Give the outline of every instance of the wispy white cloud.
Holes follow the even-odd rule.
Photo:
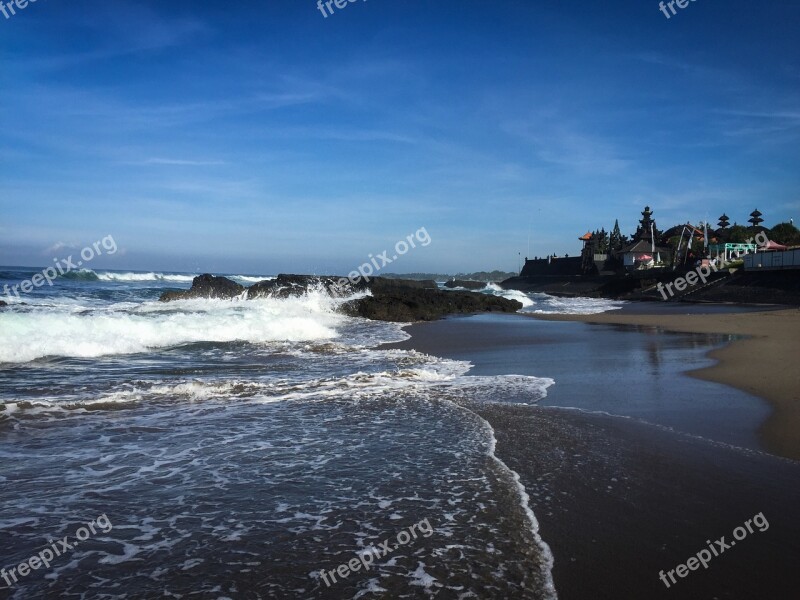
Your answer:
[[[761,143],[774,143],[782,141],[791,141],[795,136],[788,138],[782,135],[779,139],[773,136],[794,132],[800,134],[800,112],[788,110],[720,110],[716,112],[723,117],[723,134],[731,137],[750,136],[757,137]]]
[[[580,175],[614,175],[626,170],[633,162],[625,157],[617,147],[616,143],[600,136],[582,131],[580,127],[551,115],[544,115],[523,120],[502,124],[502,129],[508,134],[522,138],[531,145],[537,158],[543,162],[564,167]]]
[[[59,253],[65,250],[74,250],[78,249],[78,245],[73,243],[66,243],[62,241],[59,241],[41,252],[42,256],[51,256]]]
[[[53,71],[130,55],[186,45],[214,31],[205,21],[191,17],[168,17],[155,11],[144,5],[119,0],[112,3],[99,1],[81,10],[68,11],[64,16],[62,24],[79,35],[93,40],[93,50],[34,55],[22,54],[13,61],[16,68],[28,71]]]

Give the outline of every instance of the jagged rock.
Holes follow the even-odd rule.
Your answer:
[[[160,300],[166,302],[174,300],[197,298],[220,298],[227,299],[240,296],[246,289],[246,299],[270,297],[281,298],[301,295],[318,286],[324,287],[332,296],[343,297],[355,292],[369,290],[371,295],[345,303],[341,310],[349,315],[378,320],[401,322],[434,320],[449,314],[459,314],[481,312],[515,312],[522,308],[522,304],[514,300],[471,292],[441,292],[434,281],[423,281],[381,278],[351,282],[337,277],[282,274],[273,280],[262,281],[246,288],[226,278],[204,275],[194,278],[191,290],[165,292]]]
[[[230,299],[241,295],[247,288],[227,278],[214,276],[208,274],[204,274],[194,278],[191,289],[184,291],[168,291],[162,294],[159,301],[166,302],[180,300],[202,298],[225,299]]]
[[[314,287],[321,286],[329,290],[339,281],[339,278],[326,276],[294,275],[288,274],[282,274],[271,280],[267,280],[259,282],[248,288],[247,297],[249,299],[268,297],[273,297],[282,298],[302,295]]]
[[[0,307],[4,307],[8,305],[5,301],[0,301]]]
[[[437,290],[438,286],[434,280],[416,280],[400,279],[378,278],[371,279],[368,287],[375,293],[378,292],[382,293],[399,289],[428,289]]]
[[[276,279],[259,282],[248,289],[247,299],[263,297],[276,297],[281,298],[300,295],[315,287],[322,287],[335,296],[344,296],[369,289],[375,294],[401,289],[438,289],[435,281],[425,281],[379,278],[362,279],[352,282],[345,278],[326,276],[294,275],[280,274]]]
[[[346,314],[377,320],[397,322],[432,321],[450,314],[466,314],[480,312],[515,312],[522,308],[522,304],[516,300],[470,292],[447,292],[431,289],[398,288],[393,290],[373,291],[373,295],[346,304],[343,309]]]

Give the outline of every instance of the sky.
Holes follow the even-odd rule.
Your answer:
[[[385,271],[450,273],[498,269],[516,271],[521,257],[579,253],[581,234],[619,222],[624,234],[633,234],[645,204],[651,206],[660,229],[684,222],[716,221],[723,212],[740,224],[758,207],[768,226],[800,217],[800,53],[796,32],[800,9],[797,1],[694,0],[667,19],[654,0],[585,1],[357,0],[324,16],[314,0],[198,1],[37,0],[0,21],[0,264],[41,266],[112,235],[119,251],[95,258],[90,268],[267,274],[288,272],[344,274],[424,227],[431,241],[400,256]]]

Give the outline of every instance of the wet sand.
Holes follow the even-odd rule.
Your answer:
[[[795,598],[800,594],[800,517],[796,508],[800,502],[800,464],[766,455],[727,448],[612,417],[538,407],[489,405],[475,408],[496,430],[498,456],[517,473],[529,494],[531,507],[539,522],[541,536],[555,554],[553,575],[560,600],[648,600],[686,598],[749,600]],[[658,575],[677,567],[724,535],[726,544],[733,540],[732,531],[760,512],[770,525],[764,533],[757,529],[708,563],[708,569],[694,571],[666,587]]]
[[[578,321],[588,323],[655,327],[666,331],[720,334],[730,334],[744,337],[710,353],[717,363],[692,372],[693,377],[732,386],[769,401],[775,410],[760,428],[764,444],[770,452],[800,461],[800,369],[796,366],[800,355],[800,309],[775,311],[716,314],[627,314],[621,311],[594,315],[536,315],[541,319],[555,321]]]
[[[567,383],[570,373],[561,369],[547,399],[563,407],[506,404],[507,398],[488,398],[489,402],[470,406],[495,429],[498,457],[519,474],[540,524],[540,533],[555,555],[554,580],[561,600],[693,598],[739,599],[796,597],[800,591],[800,514],[800,463],[734,444],[726,436],[739,436],[744,428],[753,433],[769,414],[761,400],[734,389],[676,373],[674,353],[684,354],[682,370],[710,362],[703,357],[708,349],[730,340],[708,324],[707,336],[667,334],[645,316],[595,315],[588,319],[644,319],[636,327],[549,322],[514,316],[478,316],[410,326],[411,339],[397,346],[474,363],[473,374],[525,374],[543,376],[572,358],[576,385]],[[674,569],[724,535],[728,544],[735,529],[762,512],[770,526],[765,532],[755,531],[703,567],[667,587],[659,578],[659,572]],[[643,353],[651,356],[640,380],[629,390],[608,365],[640,360]],[[620,397],[625,401],[617,405],[638,418],[619,417],[585,411],[609,409]],[[717,394],[707,412],[695,412],[695,398]],[[726,411],[727,402],[738,393],[741,411]],[[701,418],[706,418],[702,438],[690,429]],[[691,415],[682,420],[664,410],[677,405],[677,413]],[[712,315],[736,324],[738,315]],[[587,345],[591,361],[578,353]],[[583,410],[563,408],[581,402]],[[578,340],[564,333],[574,328]],[[744,327],[730,333],[748,335]],[[669,395],[660,395],[661,388],[669,388]],[[604,354],[594,348],[609,348]]]

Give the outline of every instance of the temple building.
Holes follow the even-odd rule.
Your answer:
[[[673,248],[662,246],[657,246],[656,242],[661,234],[658,230],[650,207],[646,206],[642,213],[642,218],[632,241],[629,245],[623,247],[619,254],[625,269],[629,271],[668,267],[671,263]]]

